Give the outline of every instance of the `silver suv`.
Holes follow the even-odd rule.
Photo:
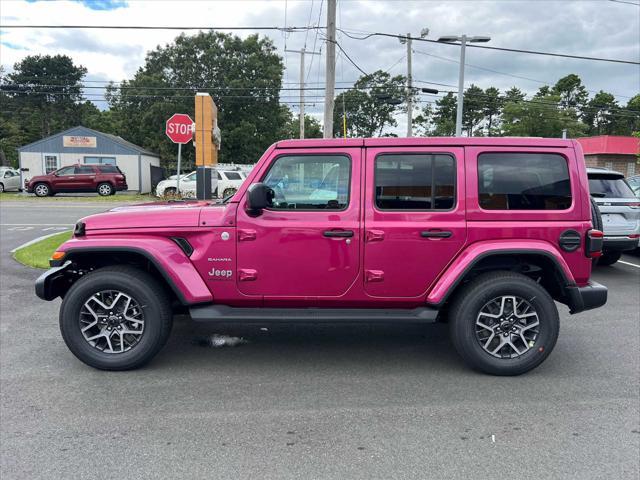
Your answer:
[[[603,168],[588,168],[587,172],[589,183],[590,194],[597,204],[601,213],[604,236],[603,255],[597,262],[601,265],[611,265],[619,260],[623,251],[632,250],[640,246],[640,202],[624,178],[623,174]]]

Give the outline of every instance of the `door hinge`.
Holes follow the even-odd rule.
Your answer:
[[[369,242],[382,241],[384,238],[385,232],[381,230],[367,230],[366,233],[366,241]]]

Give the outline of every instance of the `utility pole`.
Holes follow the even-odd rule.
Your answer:
[[[306,51],[305,46],[300,50],[295,50],[285,49],[285,52],[298,53],[300,54],[300,104],[299,109],[300,135],[300,139],[305,139],[304,114],[304,105],[305,73],[305,54],[312,54],[319,55],[319,52],[314,52]]]
[[[407,49],[407,84],[408,88],[407,93],[407,137],[412,137],[412,115],[413,111],[412,92],[412,43],[411,34],[407,32],[407,43],[406,41]]]
[[[327,5],[327,41],[326,58],[325,81],[324,127],[323,138],[333,138],[333,116],[335,88],[335,56],[336,22],[336,4],[337,0],[328,0]]]
[[[411,33],[407,33],[406,36],[400,36],[400,43],[406,43],[407,49],[407,95],[406,99],[407,103],[407,137],[412,137],[412,126],[413,104],[412,66],[412,40]],[[429,28],[423,28],[420,34],[420,38],[426,38],[429,33]]]

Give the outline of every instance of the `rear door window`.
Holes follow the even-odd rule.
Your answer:
[[[566,159],[558,154],[536,153],[482,153],[478,157],[479,202],[482,209],[489,210],[564,210],[570,208],[572,200],[568,167]]]
[[[455,158],[448,154],[383,154],[375,158],[376,206],[382,210],[451,210],[455,203]]]
[[[589,174],[589,187],[591,195],[596,198],[636,198],[633,191],[623,178],[618,178],[608,175]]]
[[[103,173],[120,173],[120,171],[118,167],[114,165],[101,165],[97,167],[100,172]]]

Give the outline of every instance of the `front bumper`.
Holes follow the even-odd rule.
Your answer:
[[[574,287],[567,287],[567,295],[568,305],[570,309],[570,313],[573,314],[603,306],[607,301],[608,291],[607,287],[596,282],[591,281],[586,286],[582,287],[572,286]]]
[[[41,299],[49,301],[65,294],[72,283],[67,271],[71,264],[71,261],[67,261],[62,265],[51,268],[45,272],[36,280],[35,287],[35,293]]]
[[[639,243],[639,238],[630,238],[627,236],[605,236],[603,239],[603,251],[625,251],[632,250],[638,247]]]

